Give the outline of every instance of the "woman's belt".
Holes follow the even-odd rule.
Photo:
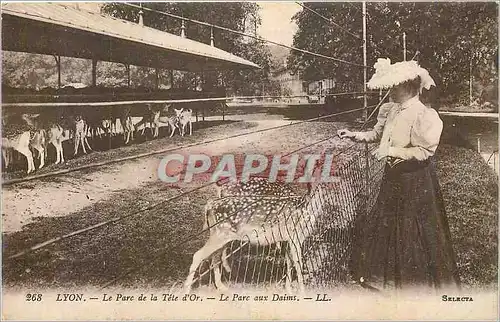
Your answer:
[[[388,171],[395,172],[413,172],[426,167],[430,164],[430,158],[423,161],[415,160],[403,160],[398,158],[388,157],[387,160],[386,168]]]

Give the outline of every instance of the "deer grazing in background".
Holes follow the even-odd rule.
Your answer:
[[[92,139],[99,137],[99,139],[101,139],[103,134],[106,135],[110,136],[114,135],[116,129],[114,129],[114,123],[112,119],[111,118],[94,120],[91,122],[88,117],[86,119],[87,124],[89,131],[89,133]]]
[[[27,174],[28,174],[35,170],[34,162],[32,153],[29,147],[30,147],[31,135],[30,131],[24,131],[20,133],[10,134],[4,134],[2,138],[2,154],[4,158],[6,169],[8,167],[12,159],[12,150],[17,151],[26,157],[27,163]]]
[[[41,114],[22,114],[21,117],[22,121],[30,128],[30,142],[29,146],[36,150],[38,154],[39,162],[39,170],[44,166],[46,157],[46,133],[45,129],[41,126],[38,120]]]
[[[38,169],[40,169],[45,165],[46,153],[46,145],[47,147],[46,138],[46,131],[43,129],[37,129],[33,134],[31,139],[30,140],[30,146],[37,151],[39,159],[39,165]]]
[[[69,138],[69,134],[66,138],[65,131],[61,125],[53,123],[49,127],[47,131],[46,144],[52,144],[56,151],[56,159],[55,164],[63,163],[65,162],[64,158],[63,141]]]
[[[86,145],[91,152],[93,148],[91,148],[87,138],[88,126],[86,122],[81,115],[76,115],[74,119],[74,155],[76,156],[78,152],[79,147],[81,144],[84,154],[88,154],[87,153],[85,146]]]
[[[212,263],[216,263],[214,257],[222,256],[222,264],[226,270],[230,271],[228,263],[224,261],[226,244],[232,241],[239,241],[262,245],[270,245],[279,242],[288,242],[287,254],[297,273],[297,280],[300,290],[304,290],[302,250],[302,244],[311,233],[317,218],[321,216],[323,211],[321,200],[324,190],[318,183],[321,169],[315,167],[313,171],[313,182],[308,184],[308,193],[303,196],[291,195],[289,190],[278,184],[269,183],[264,179],[254,178],[245,183],[239,183],[235,186],[219,189],[220,198],[209,200],[205,207],[205,228],[209,227],[210,235],[205,245],[194,254],[187,278],[184,284],[185,291],[189,292],[198,266],[206,259],[213,254]],[[218,288],[225,288],[222,284],[218,265],[214,266],[215,283]],[[287,277],[291,276],[291,267],[287,259]],[[234,191],[237,195],[231,195]]]
[[[65,137],[65,132],[63,128],[59,123],[66,123],[60,119],[57,123],[57,116],[51,115],[44,117],[39,114],[23,114],[22,118],[28,125],[34,129],[35,133],[30,141],[30,145],[39,152],[40,158],[40,164],[39,168],[43,167],[47,156],[47,148],[49,144],[53,145],[56,151],[56,160],[55,164],[64,163],[64,153],[62,143],[65,140],[69,139],[69,135]]]
[[[128,144],[130,140],[134,140],[134,126],[131,115],[127,115],[122,118],[120,118],[120,122],[123,129],[124,139],[124,144]]]
[[[179,113],[177,109],[176,108],[176,112],[178,115],[178,121],[180,126],[180,130],[181,136],[184,136],[186,126],[189,125],[189,135],[192,135],[192,109],[181,109]]]
[[[149,124],[149,127],[152,134],[154,138],[158,137],[159,133],[159,120],[161,111],[162,110],[157,108],[153,105],[152,104],[148,104],[147,106],[147,110],[146,110],[142,113],[142,117],[141,121],[136,124],[135,125],[134,127],[136,131],[141,125],[145,125],[144,126],[142,130],[141,135],[144,135],[146,127],[146,124]]]
[[[124,139],[124,143],[127,144],[134,139],[134,135],[135,129],[132,118],[131,114],[132,106],[119,106],[112,108],[111,112],[112,118],[115,121],[111,125],[111,132],[113,135],[113,127],[115,136],[118,132],[116,126],[116,119],[118,119],[123,132]]]
[[[174,134],[176,129],[179,129],[179,133],[181,133],[180,125],[179,120],[181,114],[183,110],[182,108],[180,109],[176,109],[174,108],[175,115],[167,116],[159,116],[156,121],[158,121],[154,128],[159,128],[159,123],[166,123],[168,129],[170,133],[169,137],[173,137]],[[172,105],[168,104],[164,107],[163,111],[168,112],[168,111]]]

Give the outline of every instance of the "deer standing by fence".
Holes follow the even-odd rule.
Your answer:
[[[281,187],[271,185],[264,179],[252,179],[246,183],[239,183],[239,186],[220,190],[220,198],[208,201],[205,210],[205,221],[206,227],[210,227],[210,237],[203,247],[194,254],[187,278],[184,285],[185,291],[189,292],[198,266],[207,258],[213,254],[218,255],[222,254],[222,263],[227,270],[229,266],[224,260],[226,244],[232,241],[246,241],[252,244],[269,245],[279,242],[288,242],[287,254],[297,273],[297,280],[300,290],[304,290],[302,251],[301,247],[305,240],[311,233],[317,218],[321,216],[323,211],[321,199],[325,189],[318,183],[320,170],[318,166],[313,169],[313,182],[308,184],[308,192],[305,196],[283,195],[289,192]],[[217,288],[224,288],[220,279],[220,271],[217,264],[214,268],[215,281]],[[230,195],[231,191],[240,191],[239,195],[222,197],[226,192]],[[288,270],[292,267],[287,262]],[[286,275],[291,275],[289,270]]]
[[[287,184],[271,182],[261,177],[256,177],[246,182],[242,182],[222,184],[217,183],[216,189],[218,198],[231,197],[237,197],[257,195],[268,196],[274,196],[283,198],[287,198],[292,201],[301,202],[302,196],[296,194],[294,190]],[[221,273],[220,264],[229,273],[232,271],[227,259],[228,258],[227,251],[228,247],[224,247],[221,251],[217,251],[212,255],[211,266],[214,271],[214,283],[218,289],[224,289],[226,288],[221,279]],[[207,208],[205,211],[206,220],[203,229],[210,229],[217,224],[217,218]],[[286,256],[287,275],[285,280],[287,289],[290,289],[291,275],[291,264],[290,257]],[[276,245],[278,249],[281,249],[281,243],[277,241]]]

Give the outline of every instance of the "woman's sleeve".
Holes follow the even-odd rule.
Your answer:
[[[380,140],[388,115],[390,111],[395,103],[386,103],[382,105],[381,104],[377,118],[377,122],[374,127],[371,131],[361,132],[353,132],[355,135],[354,140],[361,142],[369,142],[367,143],[374,142]]]
[[[434,154],[438,146],[443,128],[443,124],[437,112],[431,108],[426,108],[425,112],[417,118],[413,125],[411,132],[411,137],[410,141],[411,147],[406,148],[394,147],[389,147],[389,156],[400,158],[404,160],[416,159],[422,161],[427,159]]]

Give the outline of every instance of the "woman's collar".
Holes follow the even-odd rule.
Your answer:
[[[418,94],[413,97],[407,100],[401,104],[401,108],[404,109],[410,106],[419,101],[419,96]]]

